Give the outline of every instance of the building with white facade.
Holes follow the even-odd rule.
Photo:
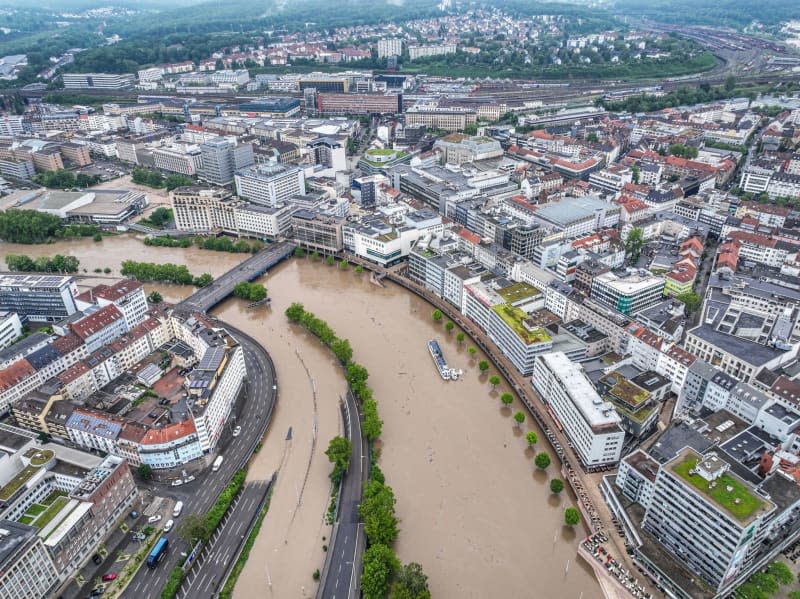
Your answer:
[[[74,277],[55,275],[4,274],[0,276],[0,310],[17,313],[23,321],[29,320],[37,322],[56,322],[73,314],[77,311],[74,298],[77,293],[77,285]]]
[[[132,86],[134,82],[134,76],[130,74],[85,73],[64,73],[62,77],[65,89],[104,89],[108,90],[117,89],[123,89]]]
[[[0,596],[6,599],[28,599],[32,597],[48,597],[54,590],[60,578],[51,557],[37,534],[35,527],[10,520],[2,519],[0,523],[0,559]]]
[[[21,321],[18,315],[14,312],[0,311],[0,350],[9,346],[22,335],[23,330]]]
[[[393,56],[402,56],[403,41],[399,38],[390,38],[388,39],[380,39],[377,43],[377,52],[379,58],[385,58]]]
[[[303,171],[299,167],[279,164],[271,165],[260,164],[237,171],[235,175],[235,184],[238,195],[256,204],[274,207],[288,202],[293,195],[305,194],[305,179]]]
[[[141,462],[150,466],[155,469],[177,467],[203,456],[203,450],[193,421],[189,419],[158,428],[150,429],[141,439],[138,450]]]
[[[644,271],[621,275],[610,271],[593,278],[591,290],[591,297],[602,305],[627,315],[638,312],[659,303],[663,299],[664,279]]]
[[[541,354],[536,358],[533,371],[532,384],[570,440],[582,463],[588,467],[617,463],[620,458],[625,434],[620,425],[620,417],[612,404],[605,401],[599,396],[580,365],[573,362],[562,352]]]

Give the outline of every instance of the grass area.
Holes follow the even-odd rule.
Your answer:
[[[12,497],[22,486],[30,480],[39,469],[39,467],[31,466],[26,467],[21,471],[7,484],[0,490],[0,500],[6,501]]]
[[[366,155],[387,156],[395,154],[401,155],[405,153],[400,151],[391,149],[385,149],[373,148],[375,149],[370,149],[365,152],[365,156]]]
[[[51,505],[54,501],[60,497],[66,497],[67,493],[61,490],[57,490],[50,493],[41,503],[46,506]]]
[[[69,501],[68,497],[62,496],[56,499],[39,517],[35,522],[35,526],[40,529],[45,528],[49,523],[63,508]]]
[[[34,518],[29,516],[22,516],[22,517],[18,519],[18,522],[23,524],[30,525],[33,521]]]
[[[32,466],[40,467],[48,463],[55,455],[53,451],[45,449],[40,450],[34,449],[29,449],[24,455],[24,457],[28,458]]]
[[[547,333],[542,327],[535,327],[527,328],[524,323],[530,317],[527,313],[520,309],[507,304],[499,304],[492,307],[492,309],[515,333],[526,345],[531,345],[551,341],[551,337]]]
[[[634,408],[648,399],[650,395],[647,391],[642,389],[630,381],[614,373],[610,373],[599,379],[610,387],[610,394],[624,403]]]
[[[271,499],[272,489],[270,489],[269,494],[262,509],[259,513],[252,529],[234,566],[222,590],[219,595],[219,599],[231,599],[235,585],[248,560],[250,552],[258,535],[265,516],[268,511]]]
[[[35,516],[39,515],[47,509],[47,507],[39,504],[32,504],[26,512],[26,515]]]
[[[635,422],[640,425],[642,425],[652,413],[656,406],[651,406],[645,407],[635,412],[634,412],[623,407],[618,404],[615,404],[615,408],[621,416],[623,416]]]
[[[497,293],[509,304],[529,298],[541,295],[541,292],[537,289],[529,284],[524,282],[517,282],[510,286],[502,289],[497,290]]]
[[[741,521],[745,521],[757,511],[762,505],[762,501],[753,494],[741,481],[726,473],[721,475],[713,482],[717,483],[712,487],[710,483],[698,474],[689,474],[699,462],[699,457],[690,451],[687,456],[680,462],[672,466],[672,471],[719,506]]]

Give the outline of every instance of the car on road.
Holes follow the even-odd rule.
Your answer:
[[[117,572],[111,572],[102,576],[102,581],[105,582],[110,582],[116,580],[117,576]]]
[[[93,590],[92,591],[90,596],[93,597],[97,597],[102,595],[105,593],[105,589],[102,587],[98,587]]]
[[[162,517],[159,513],[148,518],[148,523],[154,523],[159,522],[162,518]]]
[[[173,528],[174,524],[174,520],[172,519],[171,519],[166,522],[166,523],[163,529],[163,533],[167,533]]]
[[[95,565],[99,565],[102,561],[102,559],[100,555],[96,553],[92,557],[92,561]]]
[[[181,514],[183,507],[183,501],[178,501],[175,505],[173,511],[173,517],[176,518]]]
[[[171,486],[175,487],[180,486],[183,484],[183,480],[181,479],[176,479],[171,482]]]
[[[133,519],[135,519],[139,517],[139,515],[138,511],[134,510],[130,512],[129,517]]]
[[[232,434],[232,435],[234,438],[239,436],[241,432],[241,426],[236,426],[233,431]]]
[[[184,484],[191,482],[195,480],[195,476],[193,475],[189,475],[183,479]]]

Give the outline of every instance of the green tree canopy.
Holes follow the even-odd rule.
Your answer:
[[[535,431],[528,431],[526,434],[526,440],[529,446],[535,446],[538,441],[538,437]]]
[[[389,599],[430,599],[431,595],[428,586],[427,576],[424,573],[421,565],[417,563],[412,562],[400,568],[396,573],[389,594]]]
[[[489,367],[489,363],[487,361],[483,360],[481,361],[480,361],[478,365],[479,369],[482,373],[488,371]]]
[[[397,520],[395,513],[395,498],[392,488],[375,480],[371,480],[366,485],[363,498],[358,511],[364,522],[364,530],[370,544],[379,544],[390,545],[396,538],[398,533]]]
[[[546,452],[539,452],[535,457],[534,462],[537,468],[539,468],[543,470],[547,468],[550,464],[551,460],[549,456]]]
[[[551,479],[549,484],[551,492],[555,494],[558,494],[562,492],[564,488],[564,482],[558,478]]]
[[[197,514],[187,514],[182,519],[176,530],[179,536],[191,545],[197,540],[207,541],[212,531],[209,526],[206,516]]]
[[[399,562],[391,549],[386,544],[372,544],[365,552],[363,556],[363,570],[361,578],[361,589],[364,599],[384,599],[388,591],[391,578],[399,566]]]
[[[432,312],[432,316],[433,320],[437,322],[441,321],[441,320],[443,316],[442,312],[437,309]]]
[[[564,513],[564,518],[565,524],[569,526],[573,526],[577,525],[580,521],[580,512],[576,508],[572,507],[567,507]]]
[[[525,419],[525,415],[523,412],[519,411],[514,414],[514,419],[516,423],[520,426],[524,423]]]
[[[693,291],[687,291],[675,297],[684,304],[687,315],[691,315],[699,309],[702,303],[702,297]]]
[[[347,469],[352,451],[352,445],[349,439],[339,436],[332,438],[325,453],[329,460],[334,466],[330,476],[331,480],[338,485]]]
[[[625,253],[631,265],[635,265],[638,261],[644,241],[643,240],[643,232],[641,228],[635,227],[628,233],[625,243]]]

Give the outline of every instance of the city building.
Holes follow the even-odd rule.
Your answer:
[[[409,46],[408,48],[410,60],[415,60],[419,58],[442,55],[452,54],[456,54],[456,44],[450,43],[440,43],[442,44],[430,45],[417,45]]]
[[[0,527],[0,596],[9,599],[28,599],[32,597],[48,597],[55,589],[59,580],[59,575],[47,550],[38,535],[35,527],[9,520],[1,519]]]
[[[201,159],[202,166],[198,174],[200,178],[216,185],[225,186],[231,183],[237,170],[252,166],[255,162],[252,144],[242,144],[236,145],[228,139],[208,140],[200,145]]]
[[[509,303],[502,303],[490,307],[487,333],[492,340],[522,374],[527,376],[533,372],[536,356],[552,351],[553,341],[551,336],[546,329],[536,324],[534,319],[523,310]],[[502,298],[504,291],[498,291]]]
[[[235,183],[237,192],[239,196],[259,205],[274,207],[287,203],[292,196],[305,193],[305,179],[303,171],[297,166],[277,164],[272,165],[261,164],[239,170],[235,173]]]
[[[17,312],[0,311],[0,350],[9,346],[22,336],[23,332],[22,323]]]
[[[587,467],[603,466],[616,464],[620,458],[625,434],[620,425],[620,417],[613,405],[600,397],[580,365],[572,361],[562,352],[553,352],[536,356],[531,382],[541,399],[570,440],[582,463]]]
[[[74,298],[78,293],[75,278],[70,276],[47,275],[11,274],[0,274],[0,310],[17,313],[22,321],[47,322],[56,322],[75,313],[77,310]]]
[[[403,93],[352,93],[318,92],[316,96],[314,105],[318,113],[323,114],[343,115],[358,114],[401,114],[403,110]]]
[[[65,89],[103,89],[107,90],[122,89],[130,87],[134,84],[134,76],[130,74],[85,73],[64,73],[62,77]]]
[[[393,56],[402,56],[403,41],[399,38],[389,38],[387,39],[380,39],[377,43],[377,52],[379,58],[387,58]]]
[[[646,309],[660,302],[663,297],[664,279],[644,271],[634,273],[618,274],[612,271],[598,275],[592,282],[591,291],[591,297],[602,305],[627,315]]]
[[[305,209],[301,209],[294,212],[291,217],[292,229],[294,241],[297,245],[307,250],[325,254],[334,254],[343,250],[343,225],[346,219],[339,217],[322,215]]]
[[[499,157],[503,155],[503,149],[498,141],[485,137],[471,137],[455,133],[438,139],[434,144],[434,148],[440,149],[443,153],[445,163],[459,165],[465,163]]]

